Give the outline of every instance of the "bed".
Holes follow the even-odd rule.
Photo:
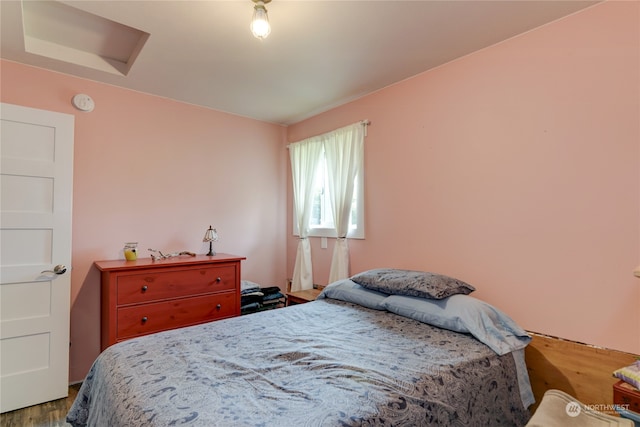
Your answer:
[[[529,338],[515,326],[500,312],[496,323],[501,330],[505,320],[509,326],[505,341],[509,350],[481,342],[474,331],[463,333],[424,322],[424,311],[413,306],[424,301],[447,305],[455,298],[472,298],[467,295],[452,295],[437,301],[409,295],[393,295],[364,287],[348,278],[329,286],[316,301],[141,337],[116,344],[106,349],[94,362],[67,417],[72,426],[165,426],[178,425],[201,426],[403,426],[439,425],[448,426],[521,426],[527,424],[533,399],[524,361],[524,350]],[[394,306],[388,304],[390,296],[407,300]]]

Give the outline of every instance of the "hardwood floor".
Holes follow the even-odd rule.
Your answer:
[[[60,427],[71,426],[65,422],[66,415],[74,400],[80,387],[80,383],[69,387],[69,397],[21,409],[0,414],[0,426],[5,427]]]

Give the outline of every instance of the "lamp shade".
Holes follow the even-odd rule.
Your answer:
[[[203,242],[211,242],[218,241],[217,229],[214,229],[210,226],[206,231],[205,235],[203,239]]]

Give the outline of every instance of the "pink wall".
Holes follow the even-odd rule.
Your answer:
[[[286,129],[273,125],[1,60],[0,101],[76,115],[75,134],[71,340],[71,381],[81,380],[99,351],[99,274],[92,266],[93,260],[118,258],[124,241],[140,241],[140,247],[205,252],[201,239],[208,224],[216,226],[222,236],[216,250],[246,256],[242,278],[279,285],[291,276],[297,241],[291,235],[291,196],[285,140],[294,141],[366,118],[372,121],[366,143],[366,240],[350,241],[352,272],[383,266],[432,270],[462,278],[479,287],[476,295],[504,309],[527,329],[640,354],[640,283],[630,272],[640,261],[640,208],[639,3],[610,2],[453,62]],[[315,282],[327,282],[332,243],[326,251],[313,239]],[[89,93],[97,103],[93,113],[80,113],[69,104],[75,93]]]
[[[96,260],[120,258],[124,241],[138,241],[145,256],[149,247],[169,251],[184,250],[206,253],[208,246],[201,241],[209,224],[217,228],[221,240],[215,245],[216,250],[248,257],[241,266],[243,278],[266,284],[284,285],[286,280],[285,241],[286,169],[283,145],[286,129],[278,126],[9,62],[1,61],[1,101],[75,115],[75,145],[74,156],[72,286],[70,377],[72,382],[81,380],[99,352],[100,314],[99,273],[91,264]],[[78,112],[69,101],[76,93],[87,93],[96,101],[95,111],[89,113]]]
[[[423,269],[453,275],[474,284],[478,289],[475,295],[503,309],[529,330],[640,354],[640,281],[631,274],[640,261],[640,2],[608,2],[460,59],[288,128],[288,140],[292,142],[366,118],[372,121],[365,144],[366,240],[350,240],[352,273],[378,267]],[[319,239],[312,239],[315,283],[327,283],[332,246],[321,250]],[[289,174],[287,217],[287,267],[291,276],[298,242],[291,234],[291,187]]]

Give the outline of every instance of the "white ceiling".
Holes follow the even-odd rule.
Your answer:
[[[272,31],[266,40],[255,39],[248,30],[254,4],[249,0],[211,1],[180,0],[170,1],[35,1],[1,0],[1,57],[10,60],[260,120],[285,125],[292,124],[442,64],[575,12],[599,2],[575,0],[462,0],[366,1],[274,0],[267,5]]]

